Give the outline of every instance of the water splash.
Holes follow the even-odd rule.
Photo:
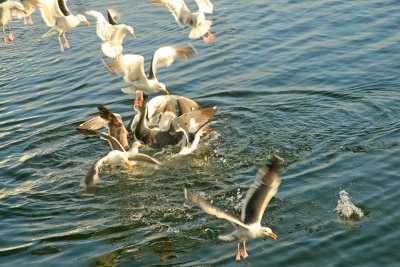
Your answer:
[[[336,208],[335,209],[341,216],[347,219],[354,219],[358,220],[362,218],[364,214],[361,209],[357,207],[352,203],[350,198],[345,190],[341,190],[339,193],[339,197]]]

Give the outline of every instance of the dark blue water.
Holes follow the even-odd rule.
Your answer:
[[[173,66],[159,71],[158,77],[172,93],[192,98],[204,107],[219,106],[214,125],[215,133],[203,138],[196,153],[183,157],[173,156],[173,149],[143,151],[162,160],[166,165],[158,170],[138,168],[128,172],[102,174],[102,181],[94,197],[79,196],[79,182],[95,160],[109,149],[104,141],[78,135],[75,129],[82,122],[96,115],[96,105],[101,104],[122,115],[126,123],[134,114],[131,97],[119,91],[128,85],[120,78],[106,71],[101,62],[103,57],[94,27],[80,26],[68,33],[71,48],[64,53],[59,53],[57,37],[39,38],[48,30],[37,11],[33,16],[34,25],[26,26],[16,19],[13,23],[15,39],[13,44],[0,46],[0,266],[40,266],[137,266],[150,265],[211,266],[396,266],[400,260],[400,214],[399,209],[400,189],[400,6],[398,1],[214,1],[213,29],[217,39],[206,45],[200,40],[187,40],[188,29],[179,28],[167,10],[144,1],[68,1],[72,13],[93,9],[103,12],[112,5],[124,10],[121,21],[134,26],[138,39],[125,39],[125,52],[143,54],[147,68],[152,54],[160,46],[192,43],[199,53],[189,61],[177,61]],[[285,159],[282,171],[282,183],[276,196],[270,203],[262,223],[269,226],[280,236],[276,239],[248,241],[249,258],[237,264],[234,259],[236,243],[219,241],[217,236],[231,231],[232,226],[184,204],[181,188],[185,186],[202,193],[216,205],[236,215],[240,214],[240,203],[258,168],[266,164],[274,152]],[[334,211],[341,190],[346,190],[356,206],[360,207],[365,216],[359,220],[343,219]],[[195,9],[194,1],[188,1],[189,7]]]

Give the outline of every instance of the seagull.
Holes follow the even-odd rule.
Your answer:
[[[184,1],[185,0],[152,0],[153,4],[160,5],[165,5],[173,15],[177,23],[182,26],[191,25],[192,27],[188,37],[192,39],[197,39],[203,37],[204,42],[208,43],[214,39],[215,39],[215,35],[210,33],[210,28],[213,22],[205,19],[205,13],[211,14],[213,11],[213,4],[208,0],[195,0],[198,7],[198,11],[194,13],[190,12],[190,11]],[[203,36],[208,33],[207,37]]]
[[[70,45],[66,37],[66,32],[78,26],[83,21],[87,26],[91,26],[90,25],[85,16],[81,14],[76,15],[72,15],[66,4],[66,0],[23,0],[29,5],[38,7],[41,13],[42,17],[45,22],[51,29],[41,37],[45,38],[57,33],[60,46],[60,51],[64,53],[64,48],[70,48]],[[63,45],[61,40],[61,36],[63,36],[65,43]]]
[[[232,223],[237,228],[233,232],[227,235],[219,236],[219,239],[226,241],[237,240],[237,246],[236,261],[249,256],[246,250],[246,241],[252,239],[258,238],[266,236],[276,239],[277,235],[268,227],[261,226],[262,217],[265,209],[272,197],[276,194],[281,181],[279,175],[280,162],[284,159],[274,155],[268,168],[260,168],[256,174],[256,178],[254,182],[247,192],[243,203],[241,220],[215,207],[197,194],[190,191],[184,188],[184,197],[192,203],[202,209],[207,213],[228,221]],[[240,252],[240,242],[243,242],[243,250]]]
[[[9,44],[10,39],[12,42],[15,38],[11,31],[11,23],[12,17],[15,17],[22,18],[26,16],[27,12],[23,5],[21,3],[14,1],[0,0],[0,24],[2,27],[3,32],[3,36],[5,44]],[[9,37],[7,37],[5,30],[5,26],[9,27],[8,28],[9,33]]]
[[[111,72],[122,75],[126,82],[134,82],[133,87],[121,89],[125,93],[132,94],[141,93],[141,99],[143,98],[143,92],[148,93],[155,93],[161,91],[166,94],[170,94],[166,88],[165,84],[159,82],[156,76],[156,72],[159,67],[166,66],[170,66],[176,58],[182,58],[187,59],[196,52],[192,46],[172,47],[174,46],[165,46],[156,50],[151,61],[148,77],[145,75],[144,66],[144,57],[140,55],[128,54],[122,55],[111,61],[104,61],[105,65]],[[139,103],[142,104],[142,99]],[[137,102],[137,96],[135,100]]]
[[[186,141],[185,146],[190,144],[191,138],[188,125],[197,126],[196,130],[198,130],[210,121],[216,113],[217,109],[216,107],[210,108],[204,108],[187,113],[180,116],[172,118],[164,127],[155,127],[151,128],[146,124],[145,119],[148,112],[148,95],[144,93],[143,105],[135,104],[135,109],[138,114],[139,119],[137,121],[135,129],[133,130],[135,139],[141,141],[145,144],[153,148],[158,148],[166,146],[179,144],[184,137]]]
[[[155,159],[147,155],[138,152],[138,148],[144,146],[139,142],[134,142],[131,148],[127,152],[124,148],[115,138],[106,133],[103,133],[99,131],[89,130],[91,129],[78,128],[79,132],[86,135],[98,135],[99,137],[108,141],[111,148],[111,151],[105,156],[94,162],[86,176],[82,179],[81,184],[82,189],[84,194],[89,194],[93,193],[96,186],[100,182],[99,175],[104,164],[115,165],[121,165],[127,167],[129,170],[136,162],[142,162],[151,164],[156,165],[162,165],[162,163]]]
[[[131,35],[133,38],[137,38],[132,27],[124,24],[119,24],[116,20],[120,18],[120,14],[118,10],[114,8],[107,9],[108,20],[99,12],[92,10],[85,12],[86,15],[92,16],[96,18],[96,32],[99,37],[103,42],[101,46],[103,52],[107,57],[114,58],[122,54],[123,48],[122,44],[123,40],[127,34]]]

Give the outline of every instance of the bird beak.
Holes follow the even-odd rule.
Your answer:
[[[90,22],[89,21],[85,21],[83,22],[87,25],[85,26],[90,26]]]
[[[137,36],[133,33],[131,33],[131,35],[133,38],[137,38]]]
[[[272,232],[268,234],[268,236],[276,240],[278,236],[274,233]]]
[[[162,89],[161,91],[165,94],[169,95],[169,91],[166,89]]]
[[[129,169],[133,168],[132,167],[132,164],[129,162],[125,162],[125,166]]]
[[[144,144],[140,144],[139,147],[142,148],[147,146]]]

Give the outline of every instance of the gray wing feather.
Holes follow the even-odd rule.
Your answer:
[[[246,225],[238,219],[231,215],[224,212],[210,204],[210,203],[201,197],[197,194],[190,191],[185,188],[184,189],[184,194],[185,198],[203,210],[207,213],[215,216],[218,218],[224,219],[234,224],[239,225],[243,227],[248,229],[248,226]]]
[[[158,165],[162,165],[162,163],[155,159],[145,154],[140,153],[128,152],[127,151],[128,155],[128,159],[132,161],[140,161],[149,163]]]
[[[279,176],[279,172],[280,162],[282,159],[274,155],[272,159],[271,164],[266,168],[260,168],[257,173],[255,181],[249,189],[243,202],[241,220],[246,224],[260,223],[265,209],[272,197],[276,194],[281,181]]]

